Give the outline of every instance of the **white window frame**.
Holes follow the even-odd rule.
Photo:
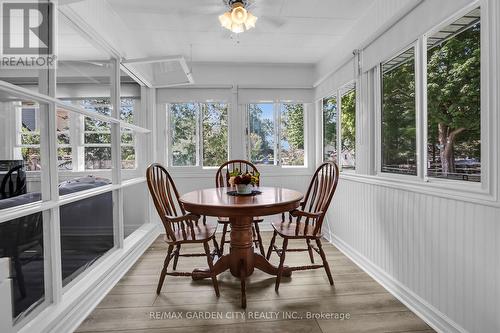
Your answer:
[[[216,170],[219,166],[204,166],[203,163],[203,123],[202,125],[203,117],[203,104],[208,104],[217,103],[226,105],[227,113],[228,139],[226,144],[227,154],[227,159],[230,159],[230,121],[231,103],[226,100],[208,100],[204,101],[195,101],[179,102],[165,103],[166,122],[166,144],[167,142],[166,153],[167,165],[175,170],[176,172],[187,173],[194,170]],[[173,166],[172,142],[171,123],[172,125],[171,116],[171,106],[176,104],[194,104],[196,108],[197,125],[196,128],[196,164],[188,166]]]
[[[246,122],[245,127],[246,155],[246,159],[252,163],[250,153],[251,150],[249,134],[250,136],[250,121],[249,104],[269,104],[273,105],[273,123],[274,127],[273,132],[274,145],[273,149],[274,153],[274,164],[255,164],[261,169],[272,168],[295,169],[306,169],[309,167],[308,130],[307,103],[299,101],[287,100],[268,101],[265,100],[251,103],[245,105]],[[304,142],[304,165],[282,165],[281,160],[281,106],[285,104],[301,104],[303,108],[303,120]]]
[[[498,206],[499,199],[497,179],[493,172],[497,164],[495,159],[498,154],[497,148],[497,137],[494,130],[498,124],[499,117],[494,112],[498,103],[493,91],[492,76],[496,74],[487,69],[498,63],[493,46],[499,44],[493,37],[499,35],[491,32],[492,24],[492,15],[488,10],[488,1],[482,1],[478,0],[461,9],[424,34],[410,45],[416,45],[415,67],[416,73],[415,79],[416,90],[417,176],[380,173],[381,162],[381,64],[375,67],[375,79],[372,83],[375,94],[375,104],[373,108],[375,112],[375,175],[356,175],[357,178],[371,180],[378,183],[446,197],[452,197],[473,202],[487,203]],[[426,116],[427,100],[426,77],[427,54],[426,37],[455,21],[477,7],[481,9],[481,182],[474,182],[426,177],[426,157],[427,125]],[[396,55],[408,48],[408,46],[398,51]]]

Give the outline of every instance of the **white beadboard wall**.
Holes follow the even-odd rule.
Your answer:
[[[328,222],[324,227],[333,243],[350,256],[367,271],[437,329],[443,332],[466,332],[491,333],[500,332],[500,208],[486,206],[377,185],[351,179],[341,178],[328,217]]]

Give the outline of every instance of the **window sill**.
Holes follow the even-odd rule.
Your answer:
[[[398,175],[394,177],[383,174],[375,175],[364,175],[352,173],[341,173],[340,178],[351,181],[359,182],[387,187],[444,198],[451,199],[494,207],[500,207],[500,203],[497,196],[485,189],[481,183],[473,183],[460,181],[456,183],[451,183],[445,180],[440,180],[429,179],[429,181],[423,181],[415,176],[406,176]]]
[[[311,176],[315,171],[308,167],[299,166],[301,167],[293,166],[281,166],[257,165],[258,170],[263,177],[297,176]],[[214,178],[218,167],[201,167],[197,166],[181,167],[175,166],[177,167],[166,167],[173,177],[184,178]]]

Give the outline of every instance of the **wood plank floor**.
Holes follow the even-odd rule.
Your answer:
[[[159,237],[153,244],[80,326],[76,332],[122,332],[127,333],[150,332],[202,332],[206,333],[219,332],[362,332],[434,332],[429,326],[396,299],[327,241],[323,242],[335,282],[335,286],[330,286],[324,270],[299,271],[293,273],[292,278],[283,278],[278,295],[274,290],[274,278],[257,270],[247,281],[247,311],[240,309],[240,282],[228,272],[219,275],[221,294],[220,299],[215,296],[210,280],[193,281],[188,277],[167,277],[161,293],[158,297],[155,292],[159,274],[167,247]],[[179,258],[178,271],[188,271],[195,267],[206,267],[206,259],[202,257]],[[308,264],[309,260],[307,252],[287,252],[286,264],[290,266]],[[263,235],[265,245],[269,244],[271,233],[266,231]],[[186,251],[202,252],[202,247],[192,245]],[[291,242],[288,248],[296,247],[303,245],[297,242]],[[274,253],[271,260],[276,265],[279,259]],[[321,259],[315,253],[315,259],[318,263]],[[317,317],[323,314],[331,318]]]

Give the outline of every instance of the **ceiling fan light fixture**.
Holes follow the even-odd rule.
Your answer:
[[[219,21],[222,27],[226,28],[234,33],[240,33],[255,27],[255,24],[257,20],[257,17],[250,13],[245,7],[247,3],[246,1],[231,1],[229,9],[230,10],[219,16]]]
[[[255,28],[255,24],[258,18],[252,14],[250,13],[248,13],[246,21],[244,23],[247,30],[252,29],[250,28]]]
[[[229,29],[231,29],[232,22],[231,15],[229,12],[227,12],[219,16],[219,21],[222,27]]]
[[[241,24],[233,23],[230,30],[234,33],[241,33],[245,31],[244,26],[245,25]]]
[[[235,3],[231,12],[231,16],[233,23],[239,24],[243,24],[247,19],[248,13],[241,3]]]

